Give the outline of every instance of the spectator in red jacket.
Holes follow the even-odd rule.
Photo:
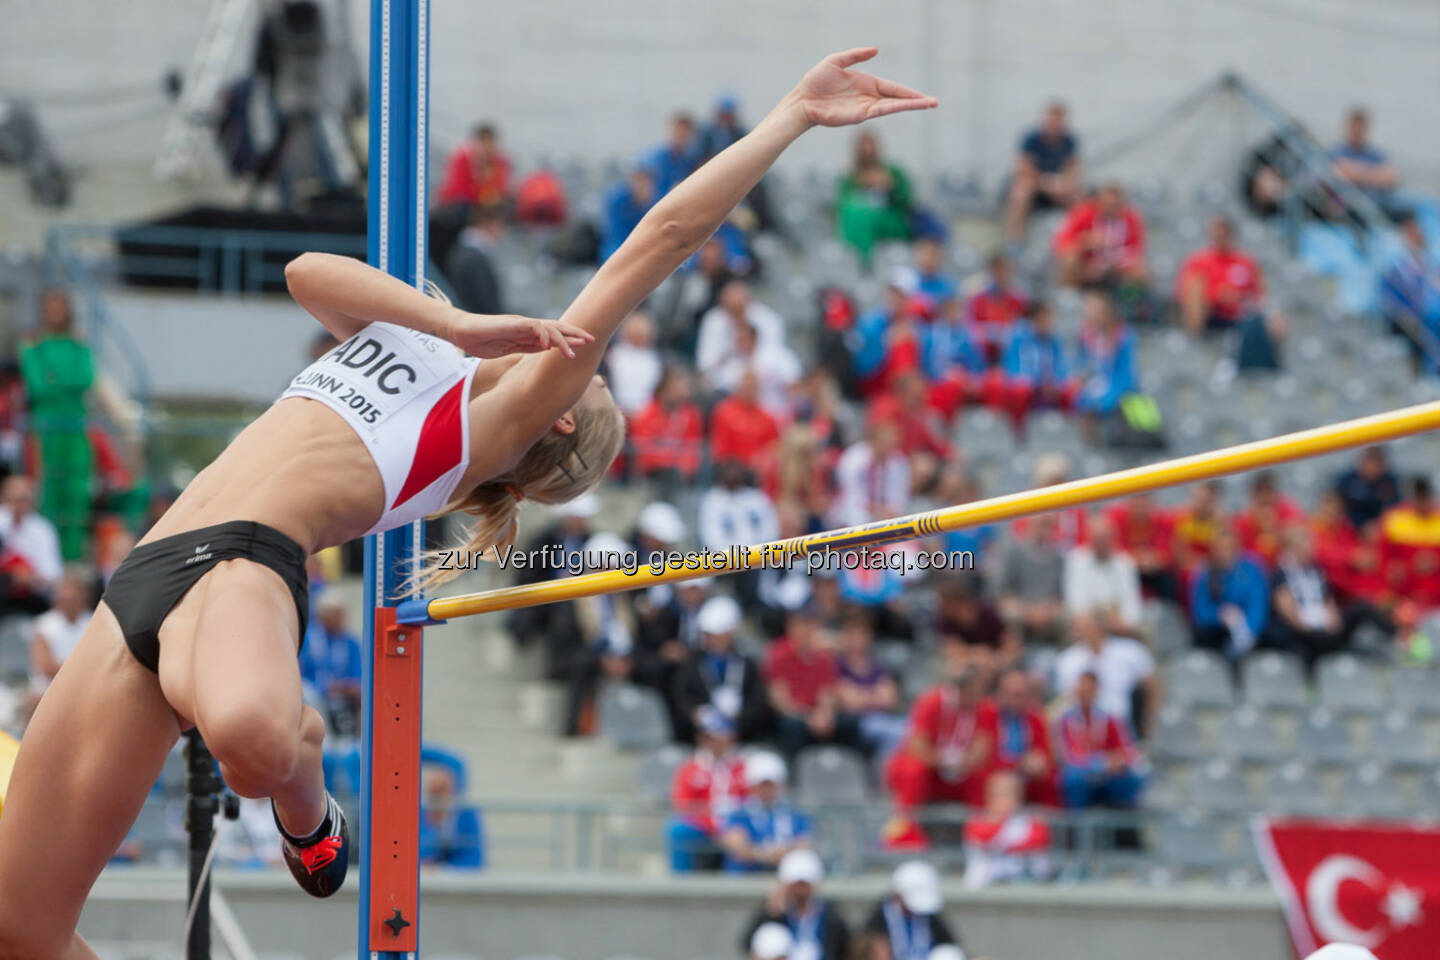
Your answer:
[[[777,420],[759,404],[757,377],[752,370],[747,370],[740,378],[733,393],[717,404],[712,414],[710,435],[712,460],[734,460],[753,468],[757,468],[762,457],[779,438],[780,432]]]
[[[983,800],[983,783],[993,752],[993,735],[981,726],[981,691],[978,673],[962,661],[952,658],[946,665],[946,680],[918,697],[910,711],[910,730],[904,745],[893,755],[886,768],[886,783],[902,812],[933,803],[962,803],[978,806]]]
[[[1176,513],[1174,521],[1174,553],[1176,566],[1184,575],[1192,572],[1195,566],[1210,556],[1212,542],[1220,528],[1230,524],[1220,501],[1220,487],[1216,480],[1207,480],[1192,487],[1189,502]]]
[[[1075,705],[1061,716],[1057,724],[1057,744],[1060,767],[1060,781],[1066,807],[1083,808],[1099,804],[1126,808],[1135,806],[1144,781],[1140,770],[1142,759],[1134,744],[1129,725],[1123,718],[1106,712],[1097,703],[1099,688],[1098,674],[1088,669],[1079,677],[1074,690]]]
[[[1267,569],[1273,568],[1281,548],[1285,529],[1304,520],[1304,513],[1296,503],[1279,492],[1274,471],[1264,470],[1253,475],[1250,501],[1246,508],[1234,516],[1234,526],[1243,547],[1263,560]]]
[[[1230,329],[1247,316],[1259,312],[1264,291],[1263,275],[1256,261],[1234,246],[1234,225],[1228,217],[1218,214],[1209,222],[1209,245],[1190,254],[1183,263],[1176,277],[1175,294],[1181,320],[1188,332],[1198,335],[1208,329]]]
[[[982,706],[980,724],[994,742],[990,776],[997,771],[1012,771],[1021,777],[1024,798],[1027,802],[1053,806],[1059,806],[1054,755],[1046,717],[1034,702],[1032,683],[1022,670],[1011,668],[1000,675],[994,697]]]
[[[1068,286],[1090,287],[1143,284],[1147,278],[1145,225],[1138,211],[1127,202],[1119,184],[1111,183],[1100,188],[1093,197],[1072,207],[1056,234],[1054,240],[1059,282]]]
[[[838,701],[839,674],[834,654],[826,644],[816,612],[807,606],[788,613],[785,635],[774,641],[767,650],[762,666],[769,702],[775,715],[780,748],[792,759],[801,749],[812,744],[836,742],[851,745],[858,744],[854,717],[840,713]]]
[[[966,305],[966,317],[985,349],[990,364],[998,363],[1008,343],[1015,323],[1031,311],[1031,299],[1015,284],[1013,265],[1005,253],[994,253],[987,262],[988,274],[985,285],[969,299]]]
[[[1174,557],[1174,526],[1171,514],[1157,505],[1152,494],[1141,493],[1111,506],[1105,511],[1115,530],[1118,545],[1133,558],[1140,575],[1142,590],[1148,596],[1171,599],[1178,596],[1173,567]]]
[[[672,784],[671,801],[674,814],[666,830],[673,869],[677,872],[719,867],[721,857],[717,845],[719,831],[728,816],[744,802],[746,795],[744,758],[735,750],[736,730],[733,722],[718,710],[707,706],[700,709],[696,716],[698,749],[676,772]]]
[[[439,205],[460,204],[487,206],[503,203],[510,194],[511,162],[499,147],[497,130],[491,125],[483,124],[474,128],[469,139],[453,151],[447,162],[437,200]]]
[[[1324,573],[1327,580],[1343,601],[1362,596],[1369,592],[1366,581],[1368,571],[1362,555],[1364,547],[1359,534],[1350,522],[1345,509],[1345,502],[1338,492],[1330,491],[1323,495],[1309,523],[1316,563]]]
[[[1440,606],[1440,510],[1437,506],[1429,479],[1422,475],[1411,481],[1411,499],[1391,508],[1379,520],[1385,558],[1396,565],[1402,580],[1401,590],[1405,598],[1421,610],[1429,610]]]
[[[699,467],[703,442],[702,413],[692,398],[690,374],[684,367],[670,366],[664,370],[651,402],[639,411],[629,423],[630,442],[635,454],[635,469],[640,477],[689,483],[693,481]]]
[[[1049,880],[1052,868],[1049,853],[1052,841],[1050,828],[1046,822],[1022,810],[1026,789],[1023,779],[1015,770],[999,770],[987,781],[985,810],[966,823],[964,830],[965,866],[964,883],[969,888],[981,888],[996,883],[1031,880]]]

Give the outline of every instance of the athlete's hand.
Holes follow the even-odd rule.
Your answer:
[[[900,84],[847,68],[875,57],[878,51],[876,47],[862,47],[831,54],[805,74],[795,91],[807,122],[813,125],[838,126],[857,124],[866,120],[899,112],[935,108],[939,101]]]
[[[554,349],[571,358],[575,356],[573,346],[594,342],[594,336],[575,325],[557,320],[538,319],[512,315],[481,315],[457,311],[444,335],[451,342],[473,356],[491,359],[513,354],[539,353]]]

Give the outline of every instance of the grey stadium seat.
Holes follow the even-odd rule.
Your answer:
[[[1321,702],[1335,710],[1352,713],[1380,713],[1385,707],[1387,698],[1381,674],[1372,662],[1347,653],[1338,653],[1323,658],[1315,671]]]
[[[851,751],[836,746],[819,746],[803,749],[795,758],[796,795],[810,804],[861,804],[867,800],[867,776],[864,762]]]
[[[1402,668],[1395,672],[1393,679],[1392,701],[1396,707],[1405,709],[1420,716],[1440,716],[1440,672],[1432,668]]]
[[[1219,842],[1217,827],[1195,811],[1188,811],[1163,821],[1155,827],[1154,845],[1159,858],[1165,865],[1184,870],[1211,869],[1229,864],[1231,860]]]
[[[1376,721],[1371,738],[1371,750],[1376,759],[1398,768],[1427,769],[1436,766],[1440,756],[1426,741],[1424,734],[1409,712],[1400,707],[1388,712]]]
[[[1155,729],[1151,735],[1150,751],[1158,760],[1195,760],[1207,755],[1207,747],[1200,727],[1194,715],[1178,704],[1171,703],[1162,708],[1158,716]]]
[[[1264,709],[1302,710],[1306,705],[1306,693],[1303,669],[1299,658],[1291,654],[1274,651],[1260,651],[1246,659],[1241,669],[1243,699],[1247,704]]]
[[[1351,770],[1342,787],[1342,808],[1350,815],[1372,819],[1392,820],[1409,818],[1411,814],[1410,806],[1401,792],[1395,788],[1393,777],[1383,763],[1371,760],[1361,764]]]
[[[1169,699],[1176,704],[1194,706],[1229,706],[1233,700],[1233,693],[1228,666],[1220,655],[1210,651],[1192,649],[1178,660],[1172,663],[1167,671],[1165,688]]]
[[[1328,708],[1322,706],[1314,708],[1307,713],[1299,726],[1297,736],[1297,750],[1301,757],[1311,762],[1326,765],[1344,765],[1349,763],[1354,753],[1348,728],[1341,718]]]
[[[631,685],[610,685],[603,690],[598,699],[597,711],[599,732],[623,749],[647,749],[663,745],[670,737],[670,724],[663,701],[655,691]]]
[[[640,787],[642,795],[647,799],[660,801],[669,797],[676,771],[684,764],[687,755],[684,748],[674,744],[667,744],[654,750],[645,757],[640,770]]]
[[[1215,759],[1199,766],[1194,772],[1191,790],[1191,800],[1195,807],[1206,811],[1225,813],[1239,813],[1248,811],[1254,807],[1244,778],[1236,767],[1225,759]]]
[[[1272,763],[1284,759],[1290,752],[1278,736],[1274,726],[1266,715],[1255,706],[1246,704],[1236,708],[1226,716],[1221,737],[1221,746],[1226,755],[1238,761]]]
[[[1317,817],[1327,814],[1329,806],[1323,790],[1323,786],[1312,770],[1301,761],[1293,760],[1272,769],[1266,785],[1265,810],[1274,816]]]

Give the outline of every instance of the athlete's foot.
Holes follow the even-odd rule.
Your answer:
[[[346,819],[338,803],[326,792],[326,813],[319,827],[311,835],[301,838],[294,837],[281,825],[277,814],[275,819],[282,836],[282,854],[288,867],[302,889],[313,896],[321,898],[328,897],[340,889],[346,876],[350,847]]]

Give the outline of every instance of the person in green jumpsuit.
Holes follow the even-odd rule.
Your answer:
[[[41,480],[41,512],[57,527],[64,561],[71,562],[84,558],[89,531],[92,464],[91,446],[86,431],[87,395],[95,376],[90,348],[78,338],[73,328],[73,313],[69,297],[61,291],[47,291],[42,300],[40,337],[21,349],[20,364],[30,410],[32,427],[39,443]]]
[[[884,240],[909,240],[912,236],[912,191],[909,179],[899,166],[885,162],[881,156],[878,142],[872,134],[865,132],[857,136],[853,168],[840,181],[836,214],[840,237],[856,249],[867,264],[873,245]]]

